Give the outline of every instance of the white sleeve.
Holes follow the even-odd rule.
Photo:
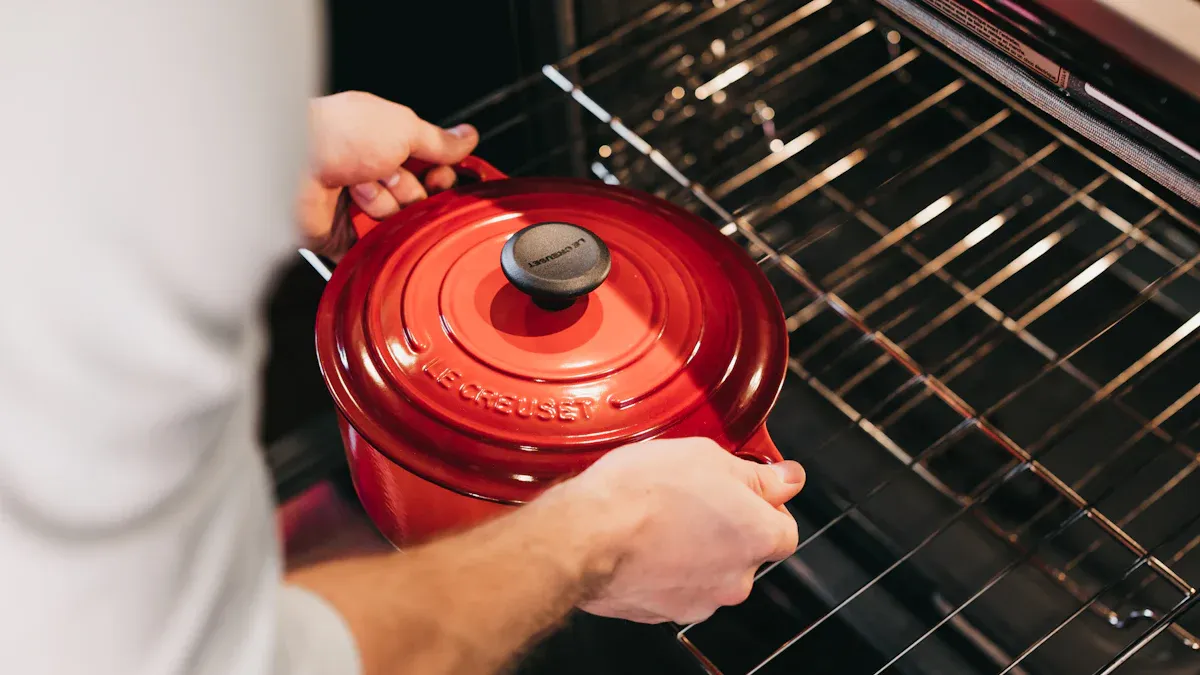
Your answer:
[[[281,260],[295,254],[292,209],[306,150],[306,101],[317,85],[320,25],[316,4],[299,0],[110,0],[0,2],[0,673],[31,675],[302,674],[357,673],[360,666],[352,638],[340,616],[312,594],[282,586],[279,548],[267,476],[256,448],[257,378],[262,342],[258,307]]]

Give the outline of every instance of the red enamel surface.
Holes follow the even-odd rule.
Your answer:
[[[356,491],[367,515],[385,537],[397,545],[410,545],[424,541],[436,535],[473,525],[501,514],[514,507],[461,494],[424,479],[394,463],[373,448],[343,420],[342,429],[350,464],[351,474]]]
[[[317,349],[326,381],[342,413],[357,487],[374,521],[395,541],[412,528],[413,479],[432,482],[436,493],[423,497],[446,507],[454,493],[505,503],[526,502],[551,483],[578,472],[613,447],[653,437],[709,436],[728,449],[768,462],[779,458],[762,426],[785,377],[787,337],[782,312],[767,280],[746,254],[707,222],[660,199],[593,181],[551,178],[519,178],[476,183],[439,194],[373,228],[339,264],[322,299],[317,322]],[[500,252],[508,236],[527,225],[548,221],[568,222],[589,229],[606,243],[612,255],[612,272],[600,287],[565,310],[547,312],[507,282],[500,268]],[[471,511],[481,500],[468,496],[455,522],[482,517]],[[445,529],[450,523],[434,523],[418,530]]]

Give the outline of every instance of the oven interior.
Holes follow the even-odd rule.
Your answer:
[[[477,153],[512,175],[579,175],[652,192],[700,214],[745,247],[773,282],[788,318],[791,374],[768,425],[782,452],[808,468],[810,484],[790,506],[801,527],[801,548],[788,560],[762,570],[750,600],[699,624],[672,629],[698,672],[738,675],[781,673],[1200,673],[1200,612],[1192,612],[1200,570],[1200,472],[1196,472],[1200,432],[1200,209],[1047,115],[889,9],[853,0],[656,2],[607,29],[560,61],[504,87],[442,122],[470,121],[484,134]]]

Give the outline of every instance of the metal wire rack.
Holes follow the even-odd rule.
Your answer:
[[[783,452],[806,463],[811,481],[793,509],[803,531],[796,555],[761,571],[751,600],[698,625],[678,627],[677,638],[709,673],[1025,673],[1200,672],[1200,612],[1192,612],[1200,579],[1200,347],[1200,212],[1050,122],[880,8],[851,0],[661,2],[570,57],[479,102],[448,121],[471,120],[485,132],[478,152],[519,174],[582,174],[660,194],[710,219],[755,256],[778,290],[791,334],[791,375],[770,425]],[[825,672],[814,659],[833,624],[851,626],[864,640],[861,653],[836,655]]]

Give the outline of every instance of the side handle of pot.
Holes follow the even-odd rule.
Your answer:
[[[504,179],[508,176],[484,160],[475,156],[468,156],[453,167],[460,180],[467,180],[473,182],[479,182]],[[372,218],[360,209],[354,202],[349,201],[348,214],[356,234],[360,239],[381,222]],[[404,163],[403,167],[409,171],[420,177],[436,165],[421,160],[411,159]]]
[[[767,428],[764,423],[743,445],[740,449],[734,452],[734,456],[764,464],[771,464],[785,461],[775,445],[768,432]]]

